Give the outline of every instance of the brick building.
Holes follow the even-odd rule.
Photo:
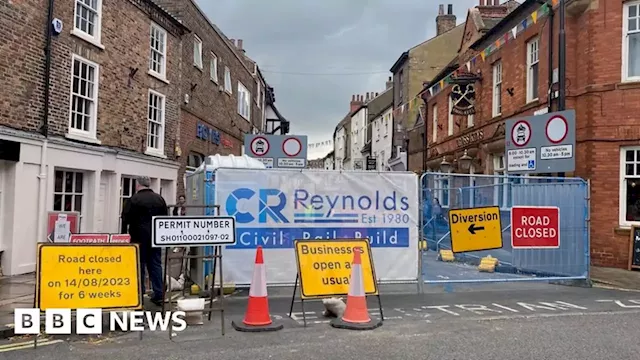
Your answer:
[[[567,109],[575,109],[577,118],[576,131],[577,140],[575,173],[565,175],[591,179],[591,247],[592,265],[627,268],[629,256],[629,226],[640,224],[640,212],[636,204],[640,199],[640,165],[640,126],[637,121],[640,105],[635,99],[640,98],[640,48],[634,45],[640,26],[640,1],[610,1],[579,0],[568,2],[566,23],[567,51],[566,81]],[[550,69],[558,68],[558,25],[557,7],[553,27],[549,19],[551,0],[545,10],[537,0],[527,0],[514,10],[497,10],[501,5],[494,3],[486,4],[481,0],[480,11],[504,11],[502,19],[484,33],[468,17],[459,53],[451,62],[428,86],[436,88],[431,97],[426,91],[426,135],[428,142],[427,169],[437,172],[444,158],[451,164],[466,153],[476,161],[469,171],[481,174],[505,174],[505,119],[557,110],[557,78]],[[476,99],[474,116],[450,115],[450,86],[440,87],[454,70],[466,68],[482,78],[475,83]],[[549,63],[549,32],[552,28],[554,46],[551,67]]]
[[[212,23],[193,0],[153,0],[177,18],[190,29],[191,33],[183,37],[182,58],[183,65],[179,82],[181,97],[181,123],[179,137],[179,144],[181,165],[180,178],[188,171],[192,171],[201,164],[205,156],[216,154],[226,155],[230,154],[241,155],[244,134],[262,132],[265,128],[265,93],[268,86],[261,75],[256,63],[246,56],[243,41],[227,38],[217,26]],[[184,182],[180,181],[178,193],[184,194]]]
[[[179,165],[174,161],[179,109],[178,79],[180,38],[187,28],[149,0],[115,0],[107,2],[68,1],[55,3],[52,19],[48,19],[48,2],[44,0],[3,2],[0,6],[0,64],[0,236],[1,265],[6,275],[35,272],[36,242],[45,241],[50,229],[47,211],[79,211],[81,232],[119,232],[121,205],[133,192],[132,175],[146,175],[152,179],[152,188],[169,199],[174,199]],[[45,30],[49,27],[52,35],[49,48]]]

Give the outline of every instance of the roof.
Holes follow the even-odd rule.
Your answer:
[[[165,9],[153,0],[141,0],[145,3],[149,5],[149,6],[165,16],[173,25],[180,29],[182,33],[189,32],[191,31],[178,19],[172,14]]]
[[[538,8],[540,4],[538,0],[526,0],[521,4],[514,0],[510,0],[504,4],[508,7],[507,14],[501,18],[493,18],[489,21],[493,22],[493,26],[487,29],[481,38],[469,46],[476,51],[481,45],[491,38],[504,32],[503,30],[508,27],[513,28],[513,23],[518,21],[518,19],[524,15],[529,13]]]
[[[283,121],[287,121],[282,115],[277,108],[274,103],[272,103],[266,106],[270,106],[278,118],[281,122]]]
[[[393,106],[393,87],[385,90],[384,92],[368,102],[369,116],[370,119],[374,119],[379,116],[390,107]]]
[[[408,59],[409,55],[409,51],[408,50],[404,52],[403,52],[390,69],[390,72],[395,73]]]

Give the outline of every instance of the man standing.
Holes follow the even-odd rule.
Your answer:
[[[122,215],[122,233],[129,233],[131,236],[131,242],[139,244],[140,254],[141,284],[143,295],[145,292],[144,282],[145,276],[145,268],[147,269],[154,294],[150,301],[159,306],[162,305],[163,286],[161,256],[161,248],[152,248],[152,220],[153,216],[165,216],[169,214],[165,200],[161,196],[150,189],[150,178],[145,176],[136,177],[136,192],[129,200],[124,207]]]

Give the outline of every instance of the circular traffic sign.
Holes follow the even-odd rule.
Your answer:
[[[561,116],[557,115],[552,117],[547,121],[546,128],[546,136],[548,140],[552,143],[557,144],[563,141],[566,137],[568,133],[568,123],[566,119]]]
[[[253,154],[254,155],[259,157],[267,154],[269,150],[270,146],[268,141],[265,137],[259,136],[253,139],[250,144],[250,149]]]
[[[299,155],[302,150],[302,144],[299,139],[292,137],[284,140],[282,145],[282,149],[286,156],[293,157]]]
[[[511,134],[511,139],[514,145],[520,147],[524,146],[528,144],[531,138],[531,133],[532,133],[530,125],[524,120],[520,120],[515,123],[512,129]]]

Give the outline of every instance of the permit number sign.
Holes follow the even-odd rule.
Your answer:
[[[513,206],[511,212],[511,234],[512,248],[536,248],[540,249],[549,248],[558,248],[560,245],[560,216],[558,207],[535,207]]]
[[[295,252],[300,280],[301,298],[304,299],[344,295],[348,294],[351,271],[355,251],[361,251],[361,263],[365,294],[377,296],[378,292],[370,245],[368,239],[358,239],[322,240],[308,239],[308,240],[295,240]]]
[[[36,307],[44,310],[52,308],[67,308],[74,309],[85,308],[110,309],[140,309],[142,305],[141,300],[140,286],[139,249],[137,244],[38,244],[36,288]]]
[[[500,210],[498,206],[492,207],[484,207],[460,209],[451,209],[448,214],[449,220],[452,252],[456,253],[478,251],[503,248],[501,227]]]
[[[152,233],[153,247],[171,247],[182,246],[199,247],[208,246],[231,245],[236,244],[235,217],[209,216],[154,216],[153,220]]]

